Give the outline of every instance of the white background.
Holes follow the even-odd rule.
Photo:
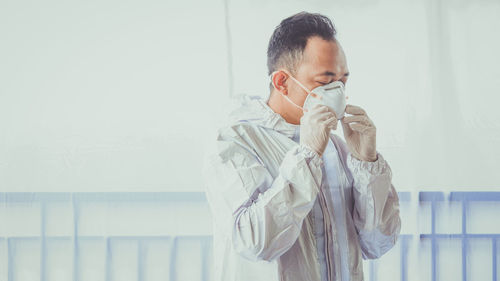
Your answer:
[[[244,93],[266,95],[268,90],[266,60],[267,44],[274,28],[282,19],[300,11],[319,12],[330,17],[338,31],[338,38],[345,51],[351,76],[346,89],[350,102],[365,108],[377,127],[377,147],[392,166],[394,184],[398,190],[499,190],[500,124],[499,95],[500,3],[496,1],[389,1],[204,1],[198,0],[176,1],[2,1],[0,6],[0,191],[202,191],[201,159],[218,121],[223,119],[222,109],[229,97]]]

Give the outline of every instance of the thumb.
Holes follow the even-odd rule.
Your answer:
[[[349,124],[344,122],[344,118],[342,118],[341,122],[343,129],[345,135],[350,136],[353,132],[353,131],[349,125]]]

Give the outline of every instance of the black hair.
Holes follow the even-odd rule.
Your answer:
[[[336,30],[333,24],[329,18],[318,13],[310,13],[302,11],[283,20],[275,29],[270,39],[267,52],[268,77],[273,72],[281,67],[287,68],[294,76],[309,38],[313,36],[318,36],[325,40],[330,40],[335,41]],[[271,81],[270,86],[270,90],[274,89]]]

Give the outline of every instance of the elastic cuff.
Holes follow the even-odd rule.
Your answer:
[[[323,160],[321,156],[314,150],[307,146],[302,144],[299,144],[297,149],[298,153],[300,153],[305,156],[303,157],[305,158],[307,163],[309,164],[311,162],[316,165],[319,166],[323,165]]]
[[[372,174],[379,174],[383,173],[387,163],[380,153],[377,150],[377,158],[378,159],[373,162],[360,160],[355,157],[350,153],[348,155],[348,160],[347,158],[348,163],[350,166],[351,170],[355,170],[360,169],[367,170]]]

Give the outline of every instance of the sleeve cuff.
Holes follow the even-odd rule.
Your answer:
[[[297,152],[303,155],[306,160],[306,162],[309,164],[311,162],[316,165],[318,166],[322,166],[323,164],[323,160],[321,156],[315,151],[307,146],[303,145],[304,144],[299,144],[297,148]]]
[[[348,158],[347,160],[349,168],[354,172],[357,172],[357,170],[366,170],[370,172],[370,173],[374,175],[378,175],[383,173],[387,164],[385,160],[381,154],[377,151],[377,160],[373,161],[374,162],[360,160],[355,157],[350,153],[348,154]]]

